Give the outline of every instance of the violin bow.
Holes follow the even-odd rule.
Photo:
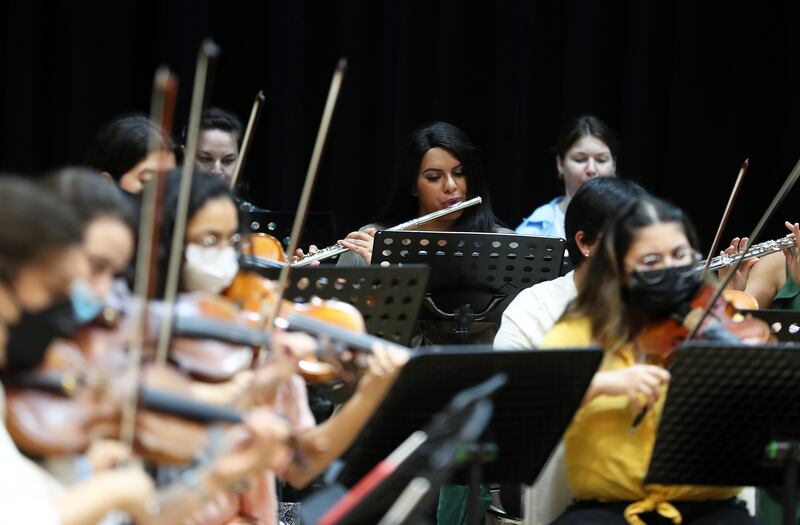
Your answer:
[[[166,170],[164,164],[160,161],[152,178],[145,182],[143,194],[139,228],[132,314],[132,330],[130,335],[128,355],[131,386],[127,400],[122,405],[122,412],[120,436],[122,441],[132,447],[134,439],[139,377],[147,329],[147,300],[154,295],[157,267],[157,250],[162,212]],[[162,137],[171,137],[177,92],[177,79],[166,66],[161,66],[155,73],[150,113],[152,122],[159,124]],[[164,145],[157,135],[152,134],[147,150],[151,153],[163,149]]]
[[[265,98],[263,91],[259,91],[255,97],[248,122],[246,128],[241,147],[234,170],[230,185],[232,191],[235,189],[240,173],[244,165],[251,146],[253,135],[256,127],[259,121]]]
[[[732,190],[727,204],[713,241],[701,276],[705,278],[715,253],[718,249],[723,231],[726,226],[731,214],[733,205],[738,195],[739,190],[744,177],[749,167],[749,159],[745,159],[740,169]]]
[[[183,256],[183,249],[193,174],[198,143],[200,122],[210,70],[219,54],[219,47],[210,40],[205,40],[199,50],[195,74],[189,121],[187,132],[186,152],[181,174],[181,180],[176,212],[176,217],[168,265],[164,299],[166,314],[161,322],[156,353],[156,364],[165,365],[173,327],[173,315]]]
[[[766,224],[774,212],[781,204],[800,176],[800,160],[798,160],[765,212],[749,236],[750,242],[754,242],[758,238]],[[684,340],[684,343],[694,338],[703,322],[727,285],[736,273],[746,254],[746,250],[738,254],[735,259],[727,276],[720,282],[711,299],[704,309],[698,321],[689,332]]]
[[[339,93],[347,67],[347,62],[345,58],[341,58],[336,67],[331,82],[319,129],[317,135],[297,210],[290,235],[289,258],[294,254],[298,246],[307,213],[311,195],[315,182]],[[267,318],[267,330],[271,330],[275,319],[280,311],[281,302],[287,286],[291,264],[286,264],[281,269],[275,295],[276,299],[273,310]],[[263,361],[264,352],[260,352],[259,360]]]

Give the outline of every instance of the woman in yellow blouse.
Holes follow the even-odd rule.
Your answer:
[[[542,347],[567,347],[597,343],[604,347],[605,357],[564,437],[569,482],[577,501],[553,523],[557,525],[582,524],[723,524],[730,525],[759,523],[735,497],[740,490],[734,487],[666,486],[643,483],[652,452],[670,375],[666,369],[646,363],[646,356],[637,348],[636,337],[645,323],[666,315],[693,296],[700,284],[699,275],[690,270],[699,258],[692,229],[687,219],[679,209],[652,197],[643,197],[628,203],[606,227],[604,237],[590,264],[586,278],[577,298],[545,338]],[[631,428],[636,417],[645,407],[648,411],[639,426]]]

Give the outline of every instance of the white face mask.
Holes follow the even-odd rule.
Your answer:
[[[219,293],[230,285],[239,270],[237,255],[233,247],[206,247],[194,244],[188,244],[185,251],[186,260],[182,272],[183,283],[187,291],[192,292],[204,291],[214,293]]]

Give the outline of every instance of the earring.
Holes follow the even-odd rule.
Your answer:
[[[584,256],[587,257],[591,256],[590,255],[590,253],[591,252],[588,251],[584,252]]]

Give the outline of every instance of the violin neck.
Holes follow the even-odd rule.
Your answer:
[[[220,341],[256,347],[268,346],[272,338],[266,332],[234,324],[230,322],[214,320],[207,317],[176,315],[174,323],[174,329],[177,335],[184,337],[212,339]]]
[[[164,391],[147,387],[139,387],[139,401],[147,409],[157,412],[204,424],[225,422],[234,423],[242,423],[242,418],[239,413],[229,408],[203,403]],[[74,380],[71,374],[55,373],[32,372],[11,376],[2,377],[4,382],[9,388],[26,388],[39,390],[69,397],[75,393],[74,389],[67,386]]]
[[[204,424],[225,422],[234,423],[242,423],[242,418],[239,413],[229,408],[198,402],[192,399],[179,396],[163,391],[142,386],[139,390],[141,404],[149,410]]]
[[[2,383],[8,388],[29,388],[44,391],[61,395],[71,396],[74,392],[74,388],[70,388],[69,385],[74,383],[75,378],[72,374],[40,372],[29,372],[21,374],[4,374],[2,377]]]
[[[385,347],[389,347],[406,351],[411,351],[408,348],[375,336],[354,332],[340,327],[333,324],[301,315],[292,315],[286,323],[286,328],[291,330],[302,331],[318,336],[328,337],[333,340],[344,343],[350,348],[364,352],[370,352],[376,344]]]

